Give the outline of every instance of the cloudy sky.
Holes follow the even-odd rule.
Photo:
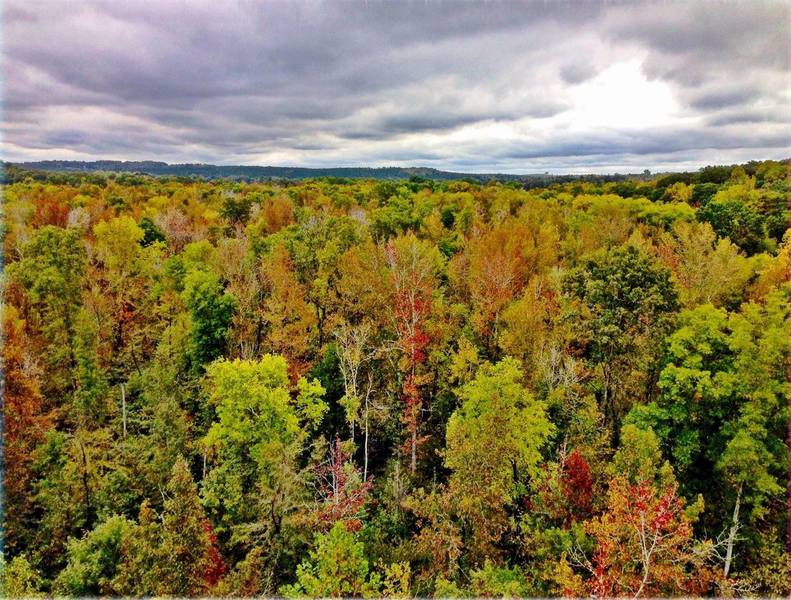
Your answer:
[[[532,2],[423,0],[398,2],[297,0],[292,2],[152,1],[90,0],[86,1],[6,0],[2,3],[3,104],[2,155],[6,160],[71,159],[150,159],[179,162],[305,166],[426,166],[470,172],[565,172],[689,168],[761,158],[783,158],[791,155],[791,87],[789,83],[789,19],[787,3],[781,0],[621,3],[536,0]]]

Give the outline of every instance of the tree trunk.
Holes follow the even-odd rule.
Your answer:
[[[726,579],[729,575],[733,554],[733,547],[736,540],[736,536],[739,528],[739,517],[740,503],[742,491],[742,485],[741,483],[738,490],[734,508],[732,524],[729,533],[727,542],[725,563],[723,571],[723,575]]]

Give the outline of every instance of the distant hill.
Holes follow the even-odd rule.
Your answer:
[[[715,182],[720,183],[727,180],[734,165],[721,165],[709,166],[693,171],[650,173],[647,169],[640,173],[620,174],[595,174],[557,175],[548,173],[524,174],[492,173],[468,173],[445,171],[427,167],[345,167],[323,168],[230,165],[216,165],[200,163],[171,164],[159,161],[125,161],[109,160],[87,161],[46,160],[29,162],[0,162],[3,183],[8,183],[30,177],[37,179],[49,179],[60,176],[71,177],[82,175],[102,177],[113,174],[143,175],[159,177],[200,178],[210,180],[225,179],[245,181],[278,180],[299,180],[317,178],[392,180],[422,179],[440,181],[463,180],[485,183],[490,181],[511,182],[527,189],[568,182],[617,182],[627,180],[657,180],[657,186],[664,187],[676,182],[695,183]],[[780,161],[750,161],[741,165],[748,174],[754,175],[760,166],[770,164],[778,168],[787,168],[791,159]]]
[[[519,175],[509,174],[464,173],[444,171],[426,167],[387,167],[377,168],[355,167],[319,168],[256,166],[221,166],[201,163],[173,164],[156,161],[118,161],[112,160],[80,161],[45,160],[32,162],[6,163],[21,169],[67,173],[83,172],[98,173],[136,173],[157,176],[198,177],[209,179],[223,179],[260,180],[283,179],[295,180],[320,177],[357,178],[383,180],[402,180],[416,177],[435,180],[455,180],[468,179],[485,183],[491,180],[525,182],[550,182],[589,177],[623,179],[624,175],[604,176],[600,175],[582,176],[564,176],[544,174]]]

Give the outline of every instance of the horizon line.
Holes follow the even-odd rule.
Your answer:
[[[565,170],[561,172],[553,172],[552,168],[541,171],[525,172],[521,173],[504,171],[462,171],[419,165],[402,166],[396,165],[379,166],[353,165],[317,166],[241,164],[221,164],[206,162],[172,162],[156,159],[120,159],[114,158],[88,159],[70,159],[48,158],[35,160],[14,160],[0,159],[0,163],[18,166],[28,166],[52,163],[82,164],[101,163],[119,163],[124,164],[147,163],[156,164],[168,167],[188,167],[192,166],[222,168],[276,169],[291,170],[324,171],[356,169],[375,170],[397,169],[402,170],[424,170],[468,176],[502,176],[525,177],[584,175],[653,175],[669,173],[697,172],[708,167],[732,166],[766,161],[789,162],[791,158],[777,159],[765,158],[733,163],[713,163],[690,169],[653,169],[646,167],[625,171]]]

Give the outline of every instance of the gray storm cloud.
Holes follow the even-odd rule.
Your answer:
[[[3,157],[8,160],[111,158],[310,166],[345,165],[421,165],[470,171],[609,170],[649,167],[680,168],[755,158],[783,158],[789,154],[788,7],[781,1],[620,3],[568,2],[321,2],[314,0],[291,2],[61,2],[6,0],[3,7]]]

